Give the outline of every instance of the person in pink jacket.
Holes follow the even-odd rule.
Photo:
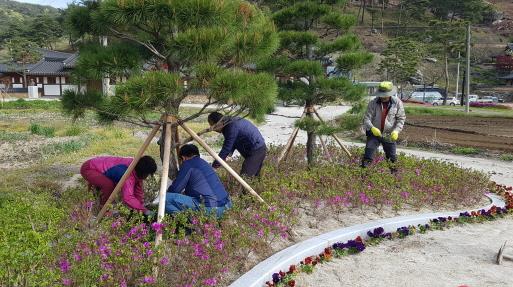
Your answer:
[[[96,157],[86,161],[81,167],[80,171],[83,178],[91,185],[100,190],[100,200],[102,207],[111,194],[117,184],[134,158],[129,158],[109,156]],[[146,215],[153,213],[144,207],[144,200],[143,181],[149,176],[156,172],[157,166],[154,159],[149,156],[143,156],[136,165],[134,169],[125,182],[121,190],[122,200],[127,206],[134,210],[142,212]]]

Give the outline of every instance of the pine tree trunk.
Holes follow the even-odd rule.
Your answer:
[[[306,145],[307,153],[307,160],[308,166],[312,166],[314,164],[315,158],[314,154],[315,150],[315,141],[316,137],[314,132],[312,131],[307,131],[307,141]],[[313,107],[311,104],[307,104],[306,109],[307,111],[305,116],[311,119],[313,118],[313,112],[312,114]]]

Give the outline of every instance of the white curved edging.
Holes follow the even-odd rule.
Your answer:
[[[451,212],[430,213],[405,216],[377,220],[366,223],[340,229],[320,235],[296,244],[280,251],[254,267],[230,285],[230,287],[260,287],[264,285],[266,281],[272,280],[272,274],[284,270],[288,270],[289,266],[297,264],[306,257],[318,255],[323,252],[326,247],[338,242],[345,242],[349,240],[353,240],[358,236],[368,239],[367,232],[379,227],[383,227],[386,232],[394,232],[398,228],[411,225],[416,226],[420,224],[427,224],[432,219],[440,217],[459,217],[459,214],[466,211],[488,210],[494,205],[502,208],[506,205],[502,198],[494,194],[485,194],[491,200],[491,204],[485,207],[472,210],[463,210]]]

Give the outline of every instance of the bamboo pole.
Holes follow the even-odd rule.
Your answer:
[[[299,128],[297,127],[296,126],[292,133],[288,140],[288,141],[284,148],[281,152],[277,160],[277,162],[278,164],[287,157],[292,147],[297,135],[299,131]]]
[[[157,223],[161,223],[165,213],[165,209],[166,195],[168,182],[170,154],[171,154],[171,141],[172,137],[171,130],[171,124],[174,120],[174,117],[170,116],[166,116],[166,121],[163,127],[165,129],[164,150],[163,163],[163,167],[160,187],[159,196],[159,201],[157,217]],[[155,241],[155,246],[158,246],[162,240],[162,233],[157,233]]]
[[[349,157],[352,157],[352,155],[348,149],[345,146],[339,138],[334,134],[331,135],[340,146],[345,152]],[[323,123],[325,123],[325,122],[320,116],[316,109],[314,107],[314,112],[318,119]]]
[[[134,169],[139,160],[142,156],[160,128],[160,124],[155,125],[143,144],[123,175],[111,194],[100,211],[95,221],[100,222],[113,200],[116,198],[123,185]]]
[[[260,196],[256,191],[251,188],[244,180],[244,179],[239,176],[225,161],[218,156],[218,154],[213,151],[211,147],[192,130],[184,123],[178,120],[180,126],[190,135],[217,161],[237,180],[240,184],[261,202],[265,204],[268,207],[270,207]]]
[[[333,161],[333,159],[321,135],[319,135],[319,140],[320,138],[321,145],[325,153],[330,161]]]

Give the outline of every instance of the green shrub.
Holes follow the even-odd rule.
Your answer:
[[[451,149],[451,151],[452,153],[466,155],[472,155],[481,153],[481,150],[476,148],[470,147],[455,147]]]
[[[55,128],[51,127],[46,127],[36,123],[32,123],[29,128],[29,130],[32,134],[39,135],[47,137],[53,137],[55,134]]]
[[[513,161],[513,154],[502,154],[501,156],[500,154],[500,159],[506,161]]]
[[[0,280],[2,286],[54,286],[54,280],[58,276],[54,270],[45,267],[53,263],[54,257],[52,249],[52,244],[58,236],[59,232],[58,228],[65,212],[56,206],[56,201],[45,193],[35,194],[28,191],[17,193],[2,191],[0,195],[0,226],[2,226],[0,234]]]
[[[17,99],[19,100],[4,103],[3,109],[32,109],[51,110],[55,110],[60,109],[61,105],[60,101],[55,101],[33,100],[29,101],[22,99]]]

